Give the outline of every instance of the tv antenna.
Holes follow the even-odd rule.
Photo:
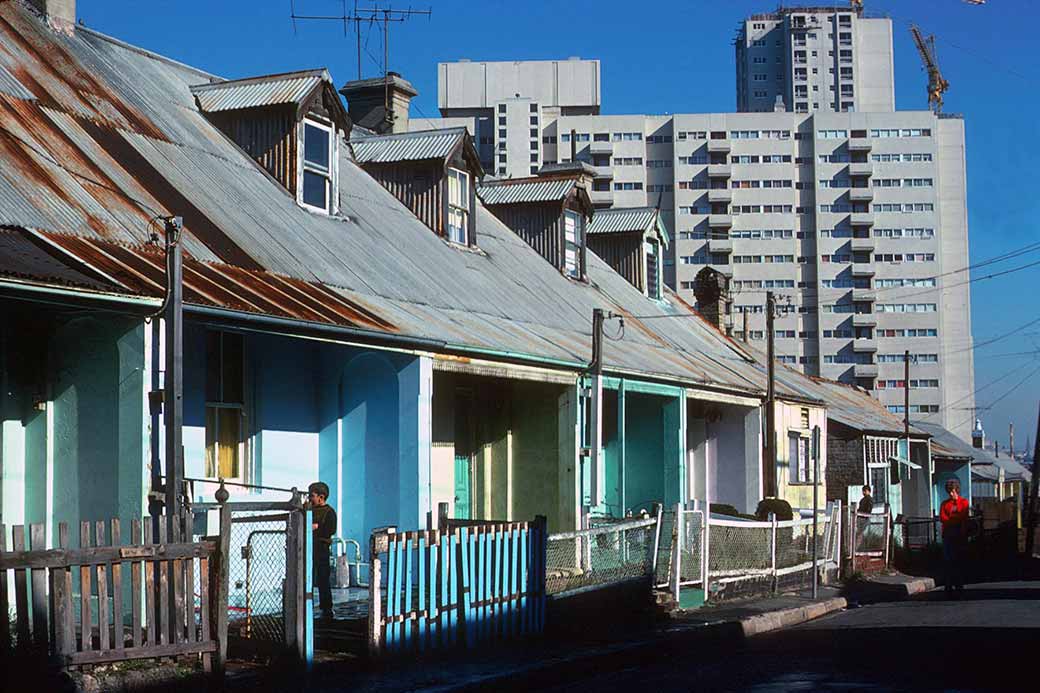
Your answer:
[[[297,13],[295,8],[296,0],[291,0],[291,18],[294,28],[296,20],[315,21],[333,21],[342,23],[345,36],[347,34],[349,25],[353,23],[357,50],[358,81],[363,78],[362,59],[361,27],[362,23],[381,24],[383,35],[383,75],[389,87],[389,28],[392,23],[401,23],[414,16],[432,16],[432,10],[398,9],[388,6],[360,7],[357,0],[353,0],[353,10],[348,13],[347,0],[342,0],[342,11],[340,15],[314,15]]]

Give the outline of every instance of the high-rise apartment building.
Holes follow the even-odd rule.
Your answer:
[[[570,161],[572,154],[595,168],[591,199],[598,208],[658,206],[673,239],[665,261],[665,282],[691,300],[694,276],[707,265],[731,277],[733,335],[753,341],[765,339],[765,291],[776,291],[783,311],[775,325],[778,358],[805,372],[868,387],[892,412],[903,413],[904,353],[910,351],[911,416],[940,423],[968,439],[974,387],[968,273],[965,148],[963,119],[926,112],[893,110],[891,21],[867,18],[842,9],[789,9],[747,19],[739,33],[737,50],[739,112],[670,115],[600,115],[599,64],[595,61],[440,64],[439,96],[444,120],[413,120],[412,129],[464,123],[481,138],[481,156],[488,174],[517,177],[532,175],[542,164]],[[752,77],[760,48],[770,70],[768,102],[783,106],[758,108]],[[801,88],[830,95],[799,108]],[[851,57],[852,79],[845,81],[841,70]],[[845,41],[852,41],[851,55],[841,53]],[[774,44],[755,45],[761,34]],[[800,72],[803,49],[808,68]],[[739,95],[750,88],[750,102]]]
[[[741,112],[793,111],[800,113],[823,111],[849,111],[886,112],[894,110],[894,76],[891,20],[884,18],[867,18],[847,8],[783,8],[773,13],[753,15],[742,22],[734,42],[736,48],[737,110]]]

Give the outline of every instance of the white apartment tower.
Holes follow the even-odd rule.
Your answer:
[[[595,168],[592,199],[597,207],[658,206],[674,240],[665,261],[665,281],[693,303],[693,277],[707,264],[731,277],[734,337],[764,340],[766,291],[776,291],[784,312],[775,323],[778,358],[806,372],[868,387],[892,412],[903,413],[904,351],[911,352],[911,418],[937,422],[968,439],[974,384],[968,277],[968,259],[964,122],[960,117],[894,109],[891,20],[863,17],[846,9],[788,8],[743,22],[737,40],[738,112],[665,115],[600,115],[598,60],[440,64],[439,97],[443,119],[411,121],[413,129],[466,123],[479,139],[485,168],[492,176],[529,176],[543,164],[570,160],[572,153]]]
[[[891,19],[866,18],[848,8],[781,8],[778,12],[753,15],[742,22],[735,39],[736,52],[737,110],[741,112],[766,112],[778,110],[799,112],[834,111],[890,112],[894,110],[894,73]]]

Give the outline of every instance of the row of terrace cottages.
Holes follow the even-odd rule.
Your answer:
[[[51,546],[59,523],[142,516],[163,482],[162,424],[154,393],[163,387],[166,329],[156,314],[167,291],[161,217],[182,216],[184,339],[183,452],[189,502],[210,501],[222,477],[238,499],[285,498],[282,489],[327,481],[339,519],[338,536],[366,545],[373,527],[420,528],[443,501],[460,518],[525,519],[544,514],[552,531],[576,529],[593,517],[623,517],[661,504],[706,501],[752,513],[767,494],[785,498],[796,508],[811,508],[810,432],[821,428],[821,498],[848,500],[870,481],[895,514],[931,515],[945,477],[968,474],[971,459],[940,463],[929,454],[929,435],[915,428],[907,445],[901,421],[855,387],[809,378],[779,365],[774,452],[764,456],[765,358],[720,331],[725,281],[704,281],[707,320],[661,283],[661,257],[670,237],[656,208],[592,210],[588,169],[556,167],[526,179],[492,180],[483,173],[466,129],[377,134],[394,119],[382,111],[384,82],[346,84],[349,111],[325,69],[229,81],[75,25],[57,31],[16,2],[0,3],[0,524],[44,523]],[[589,371],[594,309],[613,316],[605,322],[601,378]]]

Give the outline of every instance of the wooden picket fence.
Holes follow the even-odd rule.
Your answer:
[[[461,646],[473,647],[487,642],[521,637],[543,631],[545,615],[545,585],[546,525],[544,516],[530,522],[448,523],[438,529],[398,533],[394,527],[375,531],[371,539],[372,570],[370,583],[369,650],[373,655]]]
[[[192,514],[161,517],[155,528],[151,517],[131,521],[129,542],[124,545],[120,520],[80,523],[79,548],[71,548],[67,523],[58,525],[58,548],[46,548],[44,525],[30,524],[28,545],[24,525],[13,526],[11,551],[6,546],[7,529],[0,524],[0,616],[0,651],[47,652],[65,667],[134,659],[200,654],[206,671],[212,670],[214,653],[219,654],[218,639],[212,626],[210,569],[218,549],[216,541],[193,541]],[[15,633],[9,632],[8,571],[13,572]],[[125,612],[129,601],[129,620]]]

